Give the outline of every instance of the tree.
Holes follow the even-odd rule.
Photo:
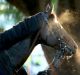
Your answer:
[[[13,26],[13,23],[15,26],[16,22],[17,22],[21,20],[24,16],[20,11],[13,6],[9,4],[9,3],[4,0],[0,0],[0,19],[1,23],[0,21],[0,27],[4,29],[4,30],[9,28]]]
[[[40,11],[44,11],[46,5],[52,1],[50,0],[41,0],[43,1],[39,0],[8,0],[6,1],[15,6],[26,15],[32,15],[39,12]]]

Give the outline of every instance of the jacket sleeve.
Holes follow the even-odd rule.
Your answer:
[[[44,20],[43,15],[42,13],[39,13],[31,17],[24,20],[25,21],[20,22],[12,28],[2,33],[1,32],[0,39],[0,51],[2,51],[9,48],[13,45],[22,40],[28,37],[33,34],[34,34],[40,29],[41,25],[41,24]]]

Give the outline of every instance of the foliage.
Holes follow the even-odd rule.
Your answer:
[[[5,16],[5,20],[2,24],[2,21],[0,24],[0,28],[4,28],[8,22],[9,25],[9,22],[13,21],[11,22],[14,24],[19,21],[23,18],[23,14],[17,9],[15,9],[17,8],[13,6],[8,3],[4,0],[0,0],[0,16],[3,16],[1,15]],[[0,20],[1,20],[1,19],[0,18]],[[5,23],[4,24],[4,22],[5,22]],[[6,24],[6,22],[7,22],[7,23]]]

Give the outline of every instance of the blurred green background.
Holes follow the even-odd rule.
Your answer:
[[[0,29],[1,33],[2,31],[10,29],[13,25],[17,25],[15,24],[24,18],[23,12],[22,14],[16,7],[11,5],[7,2],[5,1],[7,0],[0,0]],[[54,6],[56,4],[57,0],[52,0],[52,3],[54,3]]]
[[[15,9],[17,8],[13,6],[8,3],[4,0],[0,0],[0,30],[1,32],[5,30],[7,30],[17,23],[19,21],[24,17],[22,13],[17,9]]]

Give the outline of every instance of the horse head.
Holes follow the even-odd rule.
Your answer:
[[[55,47],[60,48],[61,45],[61,48],[64,48],[67,54],[70,55],[75,53],[77,48],[77,45],[73,39],[66,31],[62,26],[58,20],[58,19],[55,13],[52,13],[49,17],[48,25],[46,25],[42,28],[41,33],[42,39],[43,39],[43,43],[52,47]],[[47,42],[44,43],[45,40]]]

